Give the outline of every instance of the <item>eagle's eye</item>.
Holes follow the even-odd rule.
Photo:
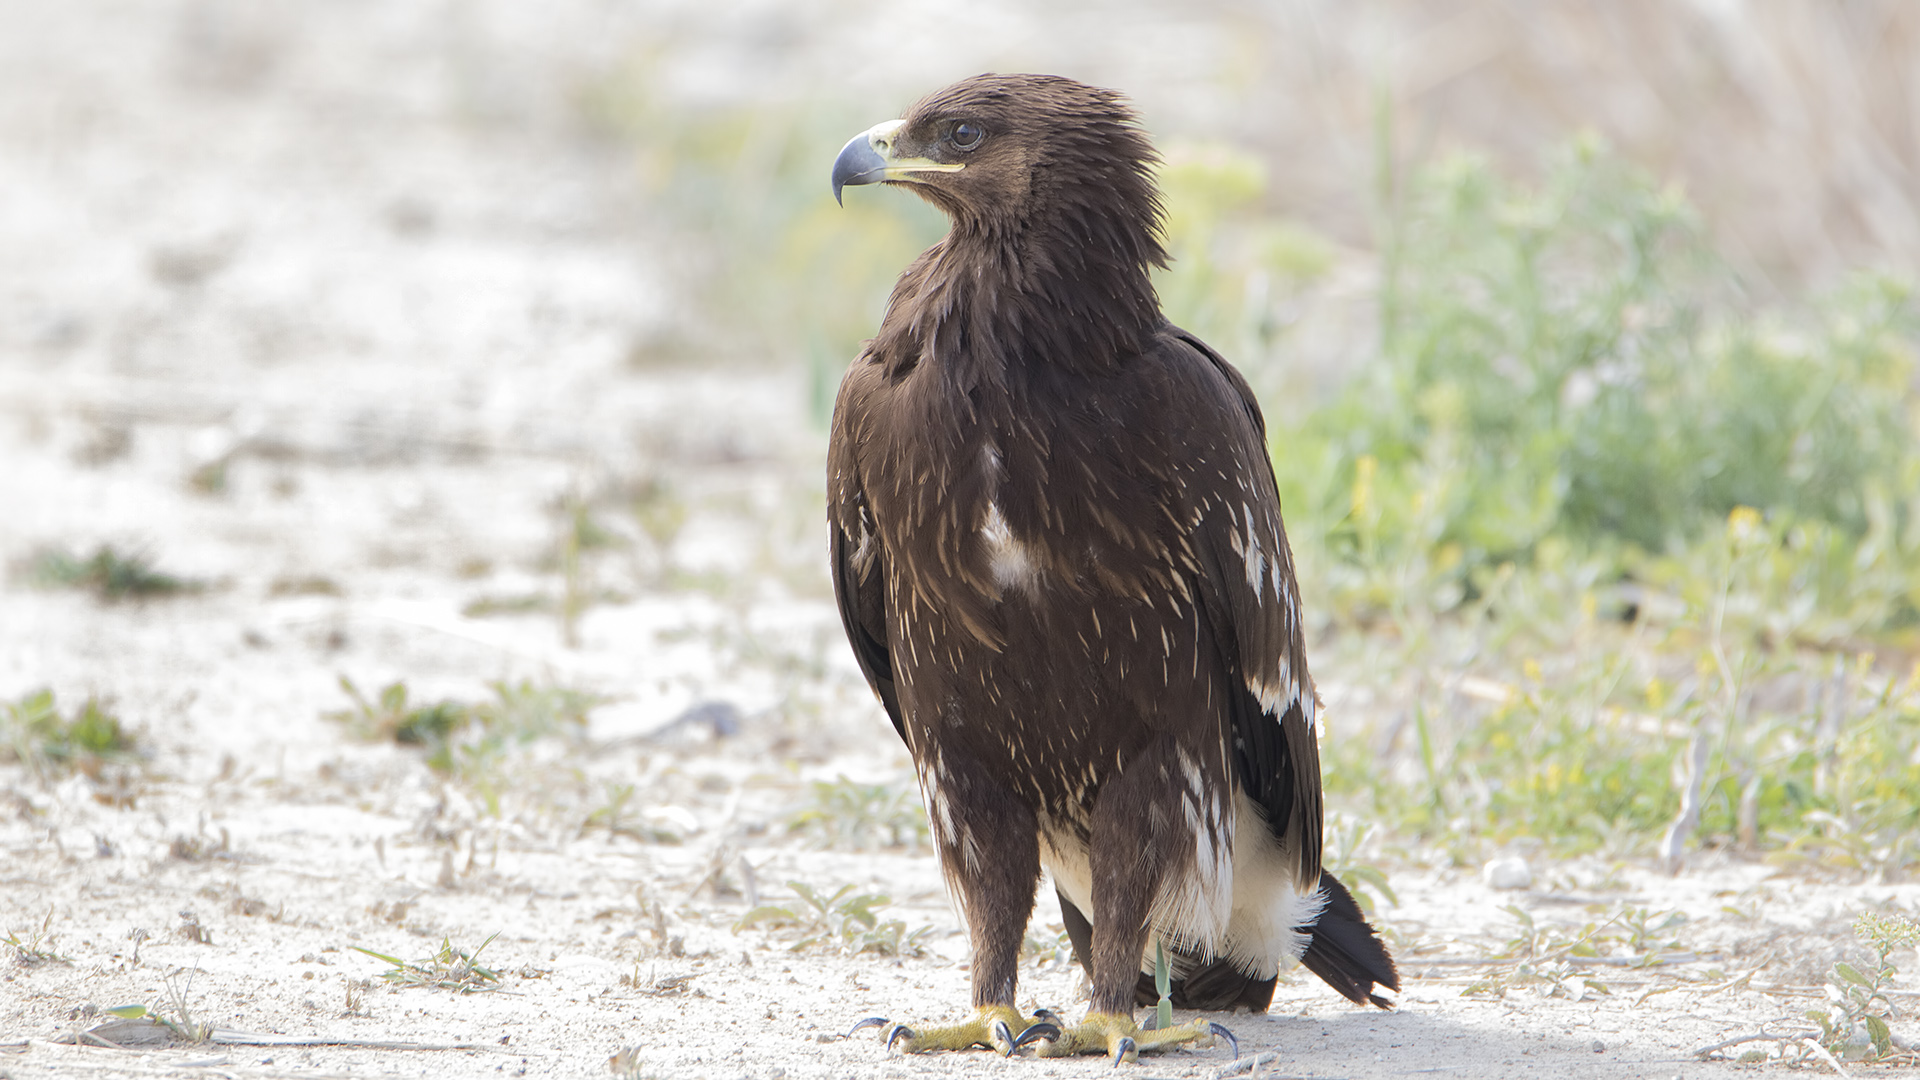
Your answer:
[[[957,150],[968,151],[978,148],[985,136],[985,131],[980,125],[967,121],[959,121],[952,126],[947,135],[946,141]]]

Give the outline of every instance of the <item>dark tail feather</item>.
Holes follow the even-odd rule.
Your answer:
[[[1383,1009],[1393,1007],[1391,1002],[1373,992],[1376,984],[1398,992],[1400,985],[1394,962],[1348,890],[1331,873],[1323,870],[1320,882],[1328,901],[1311,930],[1312,936],[1301,960],[1302,964],[1344,996],[1358,1004],[1371,1003]]]

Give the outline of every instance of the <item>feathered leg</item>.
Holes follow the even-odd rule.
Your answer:
[[[1019,1036],[1036,1022],[1022,1016],[1014,1006],[1021,946],[1034,904],[1040,872],[1037,823],[1031,808],[979,774],[948,759],[942,785],[931,792],[929,812],[940,863],[963,909],[972,943],[972,1018],[954,1025],[916,1028],[893,1024],[886,1034],[887,1042],[910,1053],[985,1046],[1010,1055]],[[872,1017],[854,1028],[886,1025],[887,1021]]]
[[[1203,1019],[1162,1030],[1141,1030],[1134,1022],[1132,1013],[1141,960],[1149,937],[1149,917],[1171,869],[1195,866],[1195,845],[1208,839],[1194,835],[1181,808],[1188,781],[1175,763],[1192,758],[1182,755],[1172,739],[1163,737],[1133,757],[1125,773],[1105,784],[1095,804],[1089,850],[1093,906],[1092,947],[1092,995],[1089,1012],[1081,1024],[1038,1046],[1041,1057],[1102,1052],[1117,1061],[1134,1059],[1139,1052],[1168,1049],[1214,1035],[1232,1038],[1225,1028]]]

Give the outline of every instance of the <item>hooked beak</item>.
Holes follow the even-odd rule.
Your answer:
[[[903,157],[897,155],[897,136],[905,120],[889,120],[857,135],[845,145],[834,163],[832,181],[836,203],[842,203],[842,187],[871,184],[886,181],[916,181],[922,172],[958,172],[965,164],[937,162],[923,157]]]

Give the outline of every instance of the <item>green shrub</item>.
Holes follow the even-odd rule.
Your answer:
[[[1677,192],[1659,186],[1587,141],[1558,154],[1536,188],[1508,181],[1477,158],[1455,157],[1417,173],[1390,243],[1381,302],[1381,351],[1342,394],[1294,430],[1276,431],[1276,459],[1291,516],[1323,529],[1329,555],[1360,567],[1424,563],[1457,587],[1440,595],[1455,602],[1473,593],[1475,576],[1508,561],[1529,562],[1549,538],[1606,555],[1629,573],[1646,557],[1686,551],[1742,505],[1803,528],[1804,541],[1843,561],[1878,558],[1893,565],[1909,592],[1920,560],[1920,459],[1915,440],[1914,345],[1920,314],[1909,283],[1863,276],[1796,317],[1756,311],[1740,297],[1736,279],[1706,252],[1692,212]]]

